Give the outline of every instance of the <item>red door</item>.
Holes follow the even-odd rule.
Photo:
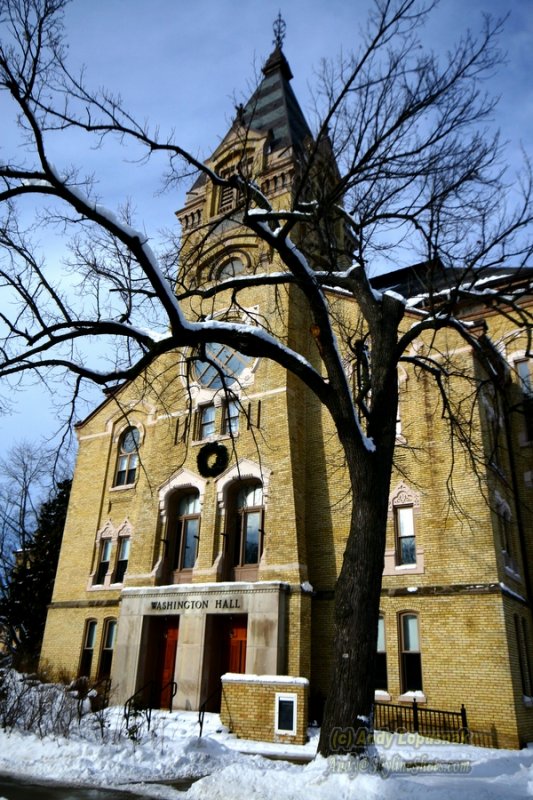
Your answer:
[[[161,662],[160,681],[161,689],[160,704],[161,708],[169,708],[172,697],[172,688],[171,684],[174,679],[176,658],[179,635],[179,617],[166,619],[163,628],[162,655]]]
[[[233,673],[245,673],[246,665],[247,618],[246,616],[236,616],[230,618],[228,628],[229,649],[228,658],[227,671]]]

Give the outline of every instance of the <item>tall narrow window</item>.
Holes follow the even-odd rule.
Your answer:
[[[522,692],[525,697],[533,697],[533,683],[529,650],[529,641],[526,620],[515,614],[514,617],[515,630],[522,689]]]
[[[262,551],[262,537],[263,497],[261,484],[246,485],[238,492],[236,504],[236,530],[234,556],[234,565],[258,564]]]
[[[422,691],[422,673],[418,618],[416,614],[407,613],[400,615],[400,641],[401,663],[401,689],[402,693],[413,691]]]
[[[98,585],[102,585],[109,570],[110,559],[111,557],[112,543],[111,539],[107,538],[101,540],[100,545],[99,562],[94,580],[94,584]]]
[[[113,619],[108,619],[105,622],[100,662],[98,672],[98,679],[109,677],[111,670],[112,659],[115,643],[117,622]]]
[[[200,504],[198,492],[192,492],[181,497],[179,501],[177,510],[176,533],[172,558],[172,567],[174,571],[193,568],[196,558],[200,519]]]
[[[140,439],[139,429],[130,426],[121,436],[119,444],[119,453],[118,457],[117,468],[114,485],[117,486],[130,485],[135,482],[138,462],[138,451]]]
[[[387,673],[387,662],[385,636],[385,631],[384,618],[380,615],[378,622],[378,630],[377,649],[375,665],[375,675],[374,688],[377,690],[387,691],[388,686]]]
[[[234,436],[238,435],[239,425],[239,404],[237,400],[229,400],[226,404],[224,410],[224,433]]]
[[[396,506],[394,510],[395,512],[396,537],[397,545],[397,564],[404,565],[416,564],[416,549],[413,508],[412,506]]]
[[[214,435],[216,431],[215,424],[215,406],[212,404],[206,405],[199,408],[199,418],[197,435],[199,440],[205,439],[212,435]]]
[[[533,381],[529,359],[523,359],[516,362],[515,366],[517,371],[523,396],[523,409],[526,434],[528,441],[533,441]]]
[[[87,620],[85,626],[82,651],[78,673],[79,678],[80,676],[90,677],[94,652],[96,637],[97,624],[96,620]]]
[[[118,549],[118,555],[115,575],[114,580],[115,583],[122,583],[124,579],[124,576],[127,570],[128,565],[131,541],[129,537],[124,536],[119,538]]]

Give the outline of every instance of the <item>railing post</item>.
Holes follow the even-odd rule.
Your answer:
[[[416,699],[413,699],[413,721],[414,733],[418,733],[419,729],[418,710]]]

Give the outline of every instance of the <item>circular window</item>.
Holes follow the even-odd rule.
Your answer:
[[[121,442],[121,451],[125,453],[131,453],[135,452],[138,448],[140,439],[139,430],[131,426],[123,435]]]
[[[217,276],[219,280],[230,278],[244,271],[244,265],[242,261],[238,258],[232,258],[224,263],[220,269]]]
[[[223,388],[224,384],[230,383],[238,379],[244,369],[249,368],[254,361],[253,357],[246,356],[222,344],[210,343],[205,346],[207,360],[198,359],[195,363],[195,376],[197,381],[204,386],[216,390]]]

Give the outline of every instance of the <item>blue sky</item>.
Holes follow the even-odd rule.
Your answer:
[[[350,51],[357,45],[360,25],[364,25],[370,0],[287,0],[283,5],[277,0],[94,0],[73,0],[65,14],[71,66],[86,65],[87,84],[118,91],[133,115],[159,125],[161,133],[174,130],[178,142],[199,157],[206,157],[214,150],[230,124],[236,102],[249,96],[259,69],[272,48],[272,24],[280,9],[287,26],[284,50],[294,74],[293,87],[305,113],[312,119],[312,86],[322,58]],[[511,12],[501,44],[507,52],[507,63],[487,84],[488,89],[501,97],[496,121],[509,145],[509,158],[512,162],[521,145],[533,156],[533,0],[441,0],[426,29],[425,40],[435,51],[444,51],[468,27],[478,29],[483,12],[499,16]],[[158,195],[161,161],[147,170],[132,162],[132,153],[118,146],[95,150],[78,136],[63,136],[56,155],[61,165],[78,164],[84,173],[95,173],[102,203],[113,209],[130,197],[137,212],[137,222],[156,242],[159,229],[174,225],[173,213],[183,202],[183,193]],[[30,389],[14,398],[12,415],[0,416],[1,452],[24,437],[33,441],[54,431],[57,416],[43,390]],[[12,131],[5,126],[0,132],[0,148]],[[59,257],[59,251],[47,246],[48,257]],[[101,396],[97,389],[88,400],[96,403]],[[56,397],[62,401],[60,385]]]

